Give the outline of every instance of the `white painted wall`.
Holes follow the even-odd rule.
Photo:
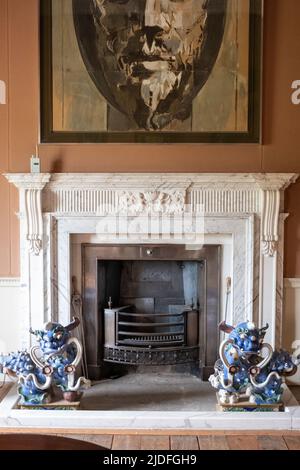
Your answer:
[[[14,350],[18,350],[21,346],[20,329],[21,320],[20,315],[20,286],[19,279],[12,278],[8,279],[0,278],[0,352],[7,353]],[[300,348],[300,278],[295,279],[285,279],[284,302],[283,331],[283,348],[291,350],[294,342],[299,341],[298,348]],[[297,374],[288,381],[300,385],[300,366]]]

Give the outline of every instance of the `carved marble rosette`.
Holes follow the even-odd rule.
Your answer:
[[[147,192],[131,191],[123,191],[119,196],[119,203],[118,208],[120,213],[135,215],[142,213],[151,213],[174,214],[179,214],[184,212],[185,204],[185,191],[172,190],[170,191],[161,191],[157,190],[152,192],[148,191]]]

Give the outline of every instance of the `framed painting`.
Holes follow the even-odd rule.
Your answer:
[[[214,142],[226,143],[237,142],[260,142],[260,101],[262,0],[41,0],[41,130],[42,142],[112,142],[181,143]]]

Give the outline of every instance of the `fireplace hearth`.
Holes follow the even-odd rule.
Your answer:
[[[211,245],[200,249],[186,249],[184,245],[102,245],[84,244],[82,248],[83,253],[83,316],[86,340],[88,369],[90,378],[95,379],[103,378],[110,374],[109,364],[117,364],[125,366],[149,366],[189,364],[204,378],[208,376],[216,359],[219,341],[217,326],[219,320],[220,280],[220,247]],[[90,288],[90,280],[96,276],[95,289]]]
[[[250,413],[247,417],[213,411],[216,396],[210,386],[189,373],[192,366],[204,375],[215,359],[219,342],[217,327],[220,302],[220,319],[234,325],[249,320],[261,325],[270,324],[265,340],[278,349],[282,343],[283,318],[282,311],[284,239],[284,226],[287,215],[284,211],[284,193],[286,188],[298,178],[297,174],[233,173],[150,173],[108,173],[12,174],[5,175],[19,190],[20,250],[21,268],[20,276],[21,294],[19,327],[15,333],[22,349],[29,349],[33,341],[28,329],[39,329],[44,322],[59,322],[66,326],[74,314],[72,277],[77,279],[77,296],[82,296],[87,358],[90,377],[112,377],[91,388],[86,395],[88,406],[74,414],[67,411],[53,411],[50,416],[56,427],[75,429],[107,429],[135,430],[187,429],[300,429],[300,413],[288,390],[285,395],[286,412],[270,416]],[[153,261],[160,261],[159,249],[167,243],[171,251],[176,243],[190,256],[166,257],[163,261],[203,263],[203,280],[200,284],[199,305],[188,297],[181,302],[170,302],[150,312],[132,300],[136,293],[120,299],[107,290],[101,309],[99,303],[99,274],[101,262],[129,263],[146,261],[146,249],[155,248]],[[174,314],[173,305],[193,307],[198,319],[197,328],[193,329],[196,343],[189,344],[189,330],[193,322],[186,321],[183,344],[159,345],[121,344],[115,334],[109,339],[105,333],[105,309],[112,310],[127,307],[126,313]],[[27,414],[15,408],[16,392],[13,388],[3,402],[0,420],[5,428],[15,422],[24,427],[47,427],[49,422],[48,412],[34,410]],[[150,362],[157,360],[157,356],[179,354],[185,353],[190,345],[196,351],[195,361],[173,365],[130,364],[145,353]],[[200,227],[187,224],[186,230],[178,234],[177,222],[199,215],[204,223]],[[116,380],[117,375],[109,374],[110,368],[141,368],[141,374],[127,374]],[[121,224],[122,230],[116,231],[116,220],[121,221],[124,213],[134,231]],[[231,295],[226,309],[226,280],[231,277]],[[118,355],[126,362],[110,362],[107,353]],[[120,259],[118,252],[121,243],[126,249],[127,256]],[[184,249],[193,245],[204,245],[200,251]],[[154,223],[149,236],[148,228],[150,215]],[[214,275],[212,266],[217,266],[220,258],[218,275]],[[187,377],[177,373],[180,368],[187,372]],[[129,343],[133,335],[121,336]],[[208,255],[210,249],[212,254],[213,263]],[[109,309],[109,295],[113,305]],[[147,323],[145,315],[141,323]],[[220,287],[215,281],[220,278]]]

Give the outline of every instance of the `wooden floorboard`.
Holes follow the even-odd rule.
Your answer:
[[[283,436],[270,436],[264,435],[266,436],[259,436],[257,437],[259,449],[264,450],[288,450],[288,448]]]
[[[142,435],[141,438],[141,450],[169,450],[170,448],[170,436],[162,435]]]
[[[224,435],[199,435],[198,438],[199,446],[200,450],[228,450],[229,448],[228,442],[226,436]]]
[[[290,435],[288,436],[283,436],[283,438],[289,450],[300,450],[300,436],[294,436]]]
[[[251,435],[229,435],[227,436],[226,436],[230,451],[231,450],[257,450],[259,449],[258,440],[257,436]]]
[[[141,448],[141,436],[139,435],[116,435],[113,437],[112,444],[112,450],[140,450]]]
[[[184,435],[180,436],[171,436],[170,439],[170,446],[171,450],[199,450],[199,445],[198,441],[197,436],[189,436]]]

